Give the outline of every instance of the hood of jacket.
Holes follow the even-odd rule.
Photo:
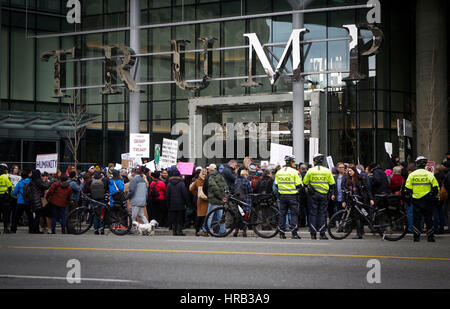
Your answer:
[[[169,178],[169,183],[172,183],[170,184],[175,185],[184,180],[183,179],[183,178],[179,176],[173,176]]]
[[[71,185],[67,182],[59,182],[60,187],[64,189],[65,189]]]

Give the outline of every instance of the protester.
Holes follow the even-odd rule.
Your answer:
[[[266,169],[263,174],[262,178],[258,180],[254,193],[259,194],[272,194],[273,192],[273,188],[274,179],[271,170],[267,169]]]
[[[393,169],[393,173],[391,177],[389,186],[392,193],[400,195],[405,182],[405,181],[401,174],[402,172],[402,167],[400,164],[399,166],[395,166]]]
[[[378,164],[374,163],[373,163],[369,165],[369,179],[371,186],[371,192],[373,196],[377,195],[378,194],[390,194],[391,192],[389,185],[388,179],[385,172]]]
[[[87,193],[91,194],[91,198],[95,201],[92,201],[92,206],[94,209],[94,217],[93,221],[94,227],[94,234],[99,235],[99,234],[104,235],[104,225],[101,219],[101,215],[103,211],[105,202],[105,196],[108,191],[109,182],[107,178],[106,178],[98,171],[94,171],[93,178],[87,182]]]
[[[444,205],[448,199],[448,192],[446,191],[447,183],[446,185],[447,179],[445,172],[445,166],[438,164],[435,168],[435,177],[438,182],[440,190],[440,197],[433,210],[433,218],[435,233],[438,234],[444,234],[444,227],[448,225],[447,219],[444,213]]]
[[[40,225],[44,234],[49,234],[51,230],[52,219],[53,215],[52,210],[50,206],[46,206],[48,207],[43,207],[40,213]],[[44,185],[49,187],[52,183],[49,179],[49,175],[46,171],[41,174],[41,179]],[[44,197],[46,197],[46,193],[49,191],[45,191],[44,193]]]
[[[132,178],[129,184],[129,192],[127,195],[127,200],[129,200],[132,212],[132,221],[136,221],[138,217],[143,224],[148,224],[148,220],[144,214],[144,209],[146,205],[148,193],[147,184],[145,177],[139,168],[133,168],[132,173]]]
[[[207,213],[208,207],[208,198],[203,191],[203,187],[205,179],[207,175],[207,169],[201,169],[198,178],[192,183],[190,187],[190,191],[197,199],[197,212],[195,220],[195,231],[196,229],[195,236],[208,236],[206,230],[203,225],[204,225],[204,220]]]
[[[248,178],[249,175],[247,170],[242,170],[238,178],[236,179],[234,187],[234,196],[239,200],[251,206],[251,199],[250,195],[253,191],[252,186]],[[243,229],[243,237],[247,237],[246,226],[242,225],[243,226],[237,227],[233,235],[234,237],[238,236],[239,229]],[[250,208],[242,204],[242,209],[244,213],[246,218],[249,216]]]
[[[53,214],[52,217],[51,233],[55,234],[56,224],[57,220],[61,225],[61,230],[62,234],[66,234],[66,208],[68,204],[72,194],[72,190],[70,185],[67,180],[69,179],[64,175],[62,175],[59,181],[52,184],[47,194],[47,198]]]
[[[362,201],[364,205],[374,206],[374,198],[370,191],[366,180],[363,176],[359,175],[355,166],[349,166],[347,173],[347,177],[343,178],[342,188],[350,192],[350,195],[354,195],[361,196],[363,200]],[[362,239],[362,235],[364,234],[364,225],[359,215],[355,212],[353,212],[356,225],[356,229],[357,235],[352,238],[355,239]],[[373,216],[373,209],[370,207],[365,207],[361,205],[361,207],[367,211],[370,218]],[[346,207],[346,203],[345,198],[341,206]]]
[[[21,174],[21,178],[22,178],[19,182],[14,188],[12,195],[17,198],[17,205],[13,216],[13,220],[11,228],[12,233],[17,233],[17,228],[19,221],[25,211],[28,221],[28,233],[34,233],[34,227],[33,214],[30,203],[26,202],[24,198],[24,188],[26,184],[30,183],[31,171],[24,170]]]
[[[235,182],[237,178],[237,173],[236,175],[237,167],[237,161],[235,160],[230,160],[227,166],[225,166],[223,172],[221,173],[228,185],[230,191],[233,193]]]
[[[46,191],[50,188],[51,183],[44,183],[41,177],[41,172],[38,170],[33,170],[31,178],[32,195],[33,195],[31,206],[35,216],[33,221],[34,227],[34,233],[42,233],[39,228],[40,219],[42,211],[46,211],[42,209],[50,205],[43,206],[45,202],[43,199]],[[63,177],[64,175],[60,176]]]
[[[205,178],[205,182],[207,182],[207,191],[204,193],[207,195],[209,204],[207,213],[220,206],[226,201],[225,191],[228,189],[228,185],[224,177],[218,172],[215,164],[210,164],[207,168],[210,174]],[[217,220],[217,218],[212,218],[211,215],[206,223],[210,227],[212,220]],[[219,228],[220,233],[222,233],[226,230],[223,223]],[[215,212],[215,216],[222,216],[222,211]]]
[[[110,206],[112,207],[116,203],[121,204],[125,201],[124,192],[124,183],[120,176],[120,172],[114,169],[111,173],[112,177],[109,181],[109,185],[108,190],[110,193]]]
[[[171,171],[172,177],[169,178],[169,184],[167,188],[166,194],[166,198],[168,207],[170,220],[172,224],[172,230],[174,236],[185,236],[182,230],[185,213],[186,206],[191,208],[191,202],[188,195],[187,189],[181,176],[180,172],[176,169]]]
[[[68,182],[71,188],[72,192],[69,201],[65,210],[66,210],[66,216],[73,210],[79,206],[80,199],[82,190],[84,185],[84,179],[81,177],[77,177],[77,172],[73,171],[69,173],[69,178],[67,182]],[[70,226],[74,226],[74,221]],[[67,232],[71,233],[74,231],[69,231]]]

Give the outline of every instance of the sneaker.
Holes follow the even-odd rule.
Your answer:
[[[362,236],[358,235],[354,235],[356,236],[352,237],[352,239],[362,239]]]
[[[292,234],[292,237],[290,238],[295,239],[301,239],[301,237],[297,234]]]

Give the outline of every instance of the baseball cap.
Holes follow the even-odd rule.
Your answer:
[[[207,168],[209,170],[216,170],[217,168],[218,167],[214,164],[210,164]]]

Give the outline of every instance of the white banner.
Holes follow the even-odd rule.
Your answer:
[[[163,141],[161,154],[159,164],[160,168],[163,169],[167,168],[174,165],[177,165],[178,145],[178,140],[174,140],[166,139],[164,137]]]
[[[285,156],[290,155],[292,155],[293,151],[293,147],[272,143],[271,142],[270,149],[270,164],[273,164],[282,166],[286,164],[285,161]]]
[[[334,162],[333,161],[332,156],[328,156],[327,159],[328,168],[331,170],[334,166]]]
[[[58,154],[45,154],[41,155],[37,155],[36,160],[36,169],[40,171],[41,173],[46,172],[50,174],[53,174],[57,172],[57,166]]]
[[[132,157],[143,158],[141,157],[148,158],[150,155],[150,135],[148,134],[140,134],[130,133],[130,156]]]
[[[313,164],[313,158],[315,154],[319,153],[319,138],[315,138],[311,137],[310,139],[309,150],[309,163],[312,164]]]

